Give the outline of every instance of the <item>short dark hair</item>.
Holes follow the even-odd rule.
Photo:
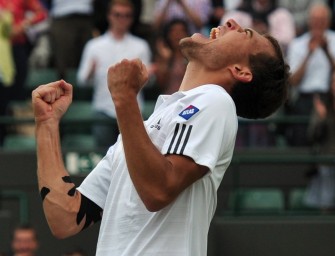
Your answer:
[[[267,34],[263,36],[270,41],[275,51],[275,56],[271,56],[270,54],[264,53],[251,54],[249,57],[250,66],[253,77],[251,82],[247,83],[237,82],[233,88],[231,94],[236,106],[238,116],[250,119],[266,118],[272,114],[287,100],[289,83],[289,75],[290,77],[289,67],[285,61],[282,51],[276,39]]]

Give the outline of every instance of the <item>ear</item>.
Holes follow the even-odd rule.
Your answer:
[[[251,70],[247,67],[238,65],[233,65],[228,68],[230,71],[233,77],[237,80],[244,83],[247,83],[251,81],[253,77]]]

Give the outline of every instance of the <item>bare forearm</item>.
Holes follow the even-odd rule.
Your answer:
[[[45,182],[50,183],[54,182],[55,178],[63,176],[68,175],[65,169],[62,157],[60,145],[60,140],[58,124],[54,124],[50,123],[36,124],[37,155],[38,176],[39,186],[41,186],[42,179]]]
[[[37,152],[37,163],[38,167],[37,172],[39,188],[43,202],[43,206],[46,218],[51,229],[55,236],[61,238],[69,236],[79,232],[83,225],[76,224],[76,215],[79,209],[80,203],[80,194],[75,190],[75,186],[71,181],[63,163],[60,142],[58,124],[54,124],[50,123],[38,124],[36,126]]]
[[[165,189],[168,183],[168,178],[167,174],[172,168],[171,164],[164,155],[161,154],[151,141],[145,129],[135,97],[131,100],[129,100],[116,104],[116,108],[119,126],[122,136],[128,169],[133,182],[143,202],[150,208],[150,204],[156,204],[158,200],[166,201],[166,198],[158,199],[162,196],[167,196],[161,191],[166,191]],[[129,129],[130,122],[132,125],[132,129]]]

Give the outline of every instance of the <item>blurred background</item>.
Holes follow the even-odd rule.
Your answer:
[[[223,24],[228,18],[233,18],[244,27],[250,27],[261,33],[269,33],[278,39],[291,70],[291,85],[287,101],[276,113],[264,120],[239,119],[239,128],[233,160],[226,173],[218,192],[217,209],[209,233],[208,256],[311,255],[333,256],[335,249],[335,66],[335,3],[331,0],[156,0],[125,0],[127,6],[130,2],[133,11],[128,13],[117,13],[110,8],[108,0],[0,0],[0,255],[15,255],[16,230],[32,230],[31,255],[94,255],[98,232],[99,224],[75,237],[64,240],[56,240],[51,234],[43,214],[42,205],[37,185],[34,123],[30,97],[33,88],[62,78],[72,84],[74,89],[73,102],[61,123],[61,139],[65,164],[77,186],[104,155],[109,145],[114,143],[116,137],[108,135],[118,133],[112,102],[103,102],[100,96],[104,89],[106,68],[124,58],[140,57],[147,66],[150,77],[138,98],[144,120],[152,113],[158,94],[171,94],[177,91],[187,64],[178,47],[179,39],[197,32],[209,35],[211,28]]]

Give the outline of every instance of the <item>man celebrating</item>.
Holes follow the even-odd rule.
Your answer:
[[[143,123],[136,98],[139,91],[148,78],[148,74],[144,64],[138,60],[124,60],[108,69],[108,87],[115,106],[120,133],[118,140],[108,151],[103,159],[76,190],[71,181],[62,161],[59,133],[59,121],[70,105],[72,97],[72,86],[64,81],[59,81],[38,87],[32,95],[36,124],[38,167],[38,178],[45,214],[53,234],[60,239],[76,234],[90,225],[102,219],[96,255],[170,255],[188,256],[207,255],[207,238],[210,222],[215,212],[217,197],[216,193],[225,172],[232,158],[238,124],[237,115],[248,118],[263,118],[274,112],[285,100],[287,91],[288,67],[285,63],[277,41],[269,36],[263,36],[250,29],[243,29],[234,20],[230,20],[223,26],[213,29],[210,38],[197,34],[181,40],[180,44],[182,52],[189,62],[186,72],[179,91],[169,96],[160,96],[153,114]]]

